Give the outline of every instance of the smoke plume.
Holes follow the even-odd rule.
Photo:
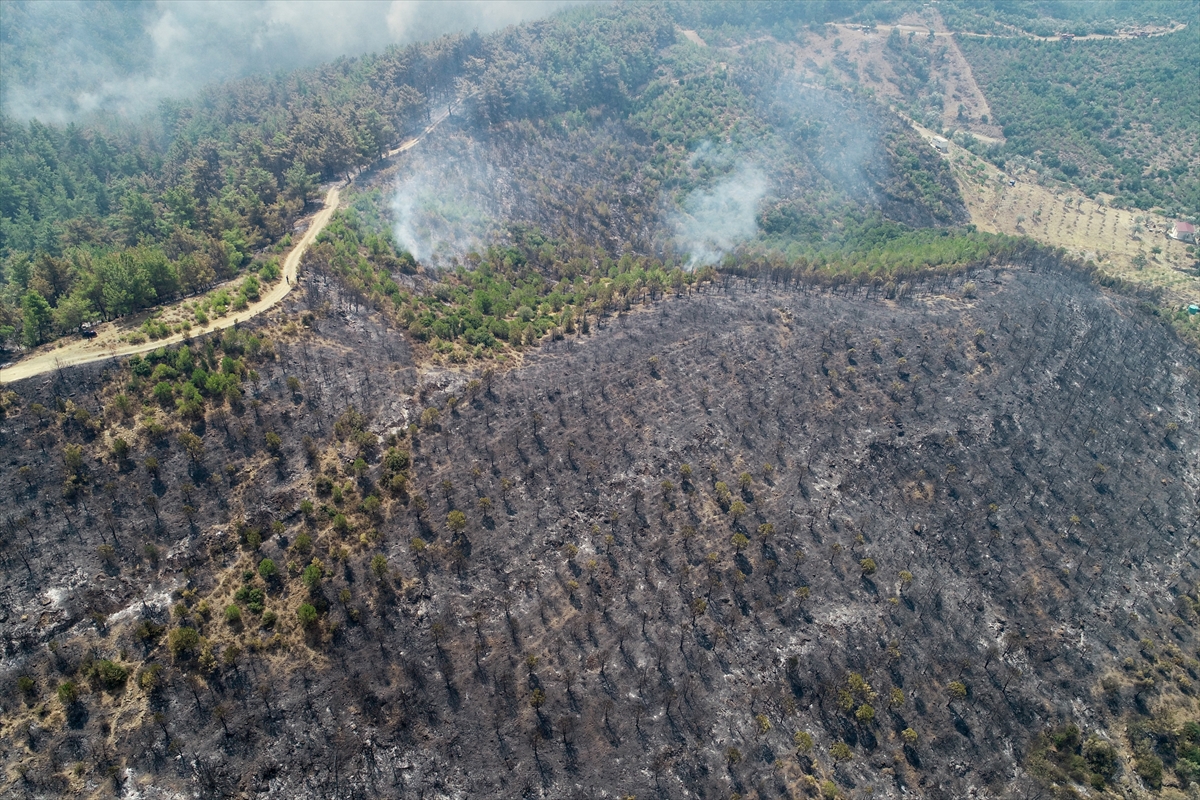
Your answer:
[[[476,30],[483,34],[523,20],[541,17],[579,0],[468,0],[453,2],[426,0],[162,0],[152,3],[6,1],[0,23],[0,110],[15,118],[59,122],[81,119],[93,114],[135,116],[153,109],[162,99],[187,96],[207,83],[310,66],[345,55],[355,55],[432,38],[446,33]]]
[[[767,192],[768,184],[766,176],[762,169],[750,163],[740,163],[735,170],[705,191],[697,191],[688,196],[673,222],[676,248],[688,254],[687,268],[691,269],[716,263],[739,243],[754,236],[757,231],[756,217],[758,205]],[[706,151],[700,150],[701,158]]]
[[[425,265],[444,266],[483,246],[494,232],[494,220],[503,216],[499,205],[502,195],[511,191],[512,181],[486,157],[483,146],[466,136],[444,135],[437,145],[424,150],[404,167],[396,181],[390,203],[393,234],[396,242]]]

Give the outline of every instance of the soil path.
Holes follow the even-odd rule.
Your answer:
[[[47,373],[57,369],[113,358],[145,353],[198,336],[228,328],[252,318],[270,309],[283,300],[296,284],[299,264],[304,254],[329,221],[339,205],[341,188],[353,182],[353,177],[346,185],[331,187],[324,198],[324,208],[311,217],[307,230],[285,258],[282,279],[244,309],[221,317],[203,326],[194,326],[192,330],[137,344],[122,342],[121,337],[137,327],[144,314],[103,324],[95,328],[97,335],[94,339],[78,339],[62,345],[63,340],[39,349],[25,358],[0,371],[0,385]],[[391,158],[412,148],[451,114],[451,107],[447,107],[418,135],[409,139],[383,155],[382,159]]]
[[[73,341],[68,344],[36,353],[0,371],[0,384],[9,383],[49,372],[56,369],[112,358],[148,352],[179,342],[191,337],[224,329],[250,319],[277,305],[296,284],[299,263],[305,252],[328,222],[338,207],[340,188],[335,186],[329,190],[324,201],[324,208],[313,216],[306,231],[286,257],[283,266],[283,279],[272,286],[246,308],[211,321],[208,325],[158,339],[136,344],[120,342],[119,337],[127,331],[127,325],[118,325],[119,321],[96,327],[97,337],[90,340],[84,339]]]

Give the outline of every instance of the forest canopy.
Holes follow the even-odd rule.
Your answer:
[[[993,153],[994,158],[1016,155],[1038,158],[1042,165],[1064,180],[1073,181],[1091,195],[1101,192],[1118,196],[1120,203],[1143,209],[1158,206],[1175,215],[1200,213],[1200,107],[1196,102],[1196,76],[1200,74],[1200,31],[1191,26],[1181,32],[1148,39],[1068,42],[1042,42],[1019,38],[960,37],[959,44],[990,101],[1007,141]]]
[[[155,114],[136,121],[62,126],[0,117],[0,347],[31,347],[99,320],[114,319],[239,280],[194,304],[197,323],[245,302],[279,276],[278,259],[323,182],[338,180],[367,166],[457,100],[462,109],[421,146],[427,185],[443,193],[411,213],[427,239],[470,233],[442,247],[453,269],[469,251],[514,244],[512,229],[531,230],[589,263],[575,272],[609,274],[602,264],[631,255],[665,268],[723,266],[732,253],[773,252],[790,262],[827,265],[831,273],[877,276],[947,243],[921,230],[953,228],[967,263],[982,235],[964,230],[965,207],[946,163],[868,89],[832,81],[820,86],[802,82],[782,44],[833,21],[892,22],[915,4],[830,0],[818,3],[675,3],[581,7],[490,35],[458,35],[307,69],[210,87],[189,101],[164,101]],[[1197,115],[1187,80],[1197,66],[1194,29],[1183,33],[1135,42],[1042,43],[1012,38],[961,37],[1009,138],[991,157],[1028,156],[1092,192],[1113,191],[1131,205],[1195,212]],[[355,213],[391,223],[373,225],[374,243],[359,242],[371,267],[363,289],[394,297],[389,284],[374,277],[425,256],[413,240],[397,236],[396,208],[372,200]],[[703,47],[679,33],[690,26],[719,41],[758,36],[736,50]],[[900,75],[908,53],[920,73],[920,52],[903,43],[889,51]],[[1055,13],[1092,21],[1094,13],[1067,2]],[[977,6],[1000,21],[1025,6]]]

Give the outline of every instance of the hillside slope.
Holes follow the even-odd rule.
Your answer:
[[[548,343],[505,376],[413,371],[406,345],[330,286],[305,291],[306,327],[279,321],[252,358],[244,403],[191,428],[203,446],[135,441],[129,462],[156,455],[156,473],[121,468],[101,433],[83,452],[87,488],[65,503],[50,488],[70,478],[71,460],[39,456],[78,436],[78,413],[53,414],[54,395],[91,407],[131,374],[26,386],[5,401],[3,482],[14,501],[5,534],[7,791],[37,796],[107,794],[114,784],[161,796],[269,791],[283,797],[542,796],[786,797],[836,788],[849,797],[1031,796],[1053,779],[1136,793],[1189,781],[1197,621],[1200,362],[1161,322],[1050,263],[910,287],[895,299],[727,281],[605,321],[591,334]]]

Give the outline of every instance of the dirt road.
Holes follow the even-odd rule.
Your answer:
[[[144,353],[194,337],[221,330],[250,319],[277,305],[296,284],[299,264],[305,252],[328,222],[338,207],[340,199],[340,187],[333,187],[326,194],[323,209],[314,215],[306,231],[284,259],[283,279],[245,309],[226,315],[203,326],[194,326],[190,331],[138,344],[122,343],[120,337],[135,329],[128,318],[96,326],[97,337],[90,340],[64,340],[44,347],[6,368],[0,370],[0,385],[47,373],[57,369],[108,359]],[[384,154],[383,159],[391,158],[412,148],[451,114],[451,107],[447,107],[420,133]]]
[[[160,347],[177,343],[191,337],[221,330],[250,319],[278,304],[296,285],[299,264],[305,252],[328,222],[337,209],[340,198],[339,187],[329,189],[324,202],[324,208],[313,216],[307,230],[285,258],[283,268],[283,278],[244,309],[213,320],[207,326],[195,327],[190,331],[138,344],[121,343],[118,338],[128,330],[116,322],[98,326],[96,339],[72,341],[68,344],[38,352],[0,371],[0,384],[9,383],[49,372],[60,368],[152,351]]]

